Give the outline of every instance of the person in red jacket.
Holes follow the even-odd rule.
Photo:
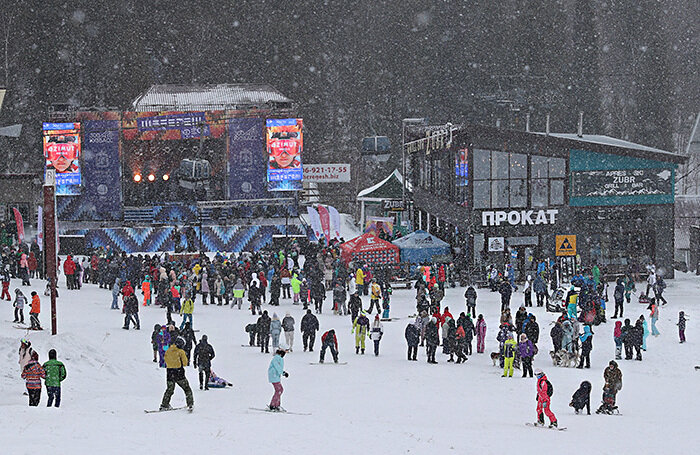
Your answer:
[[[30,278],[35,278],[37,269],[38,267],[38,262],[34,252],[30,252],[29,256],[28,257],[28,266]]]
[[[75,280],[76,263],[73,260],[71,255],[68,255],[65,261],[64,260],[63,268],[66,279],[67,289],[76,289]]]
[[[438,272],[438,276],[437,281],[438,279],[438,284],[441,290],[444,290],[444,287],[446,279],[446,275],[445,266],[441,265],[439,268]]]
[[[30,329],[37,330],[43,330],[40,325],[39,319],[40,309],[40,299],[36,291],[32,291],[31,295],[32,297],[30,312],[30,320],[31,324]]]
[[[556,417],[550,408],[551,400],[551,393],[548,379],[542,370],[538,368],[534,371],[537,378],[537,413],[538,419],[535,425],[544,425],[544,415],[546,414],[550,421],[550,428],[558,426]]]
[[[445,306],[443,314],[440,317],[440,321],[441,325],[444,325],[446,323],[447,319],[447,318],[454,319],[454,318],[450,312],[449,311],[449,307]]]
[[[127,280],[121,291],[124,300],[130,296],[134,294],[134,290],[130,282],[130,281]]]
[[[31,355],[31,360],[27,363],[20,376],[26,381],[26,386],[29,397],[29,406],[38,406],[40,401],[42,385],[41,380],[45,378],[46,374],[44,368],[39,364],[38,359],[39,359],[38,354],[34,351]]]
[[[330,330],[323,334],[322,339],[321,337],[322,344],[319,363],[323,363],[326,349],[329,347],[335,363],[338,363],[338,349],[337,338],[334,329],[330,329]]]
[[[262,299],[262,303],[266,303],[266,290],[268,283],[267,279],[265,275],[261,270],[258,274],[260,295]]]

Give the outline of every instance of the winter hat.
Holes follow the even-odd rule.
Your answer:
[[[540,368],[536,368],[538,369],[535,369],[534,374],[537,376],[539,376],[544,374],[542,370]]]
[[[609,363],[609,366],[616,367],[618,366],[617,362],[615,360],[611,360]]]
[[[287,311],[285,315],[286,317],[290,317],[291,315],[289,311]]]
[[[527,335],[525,333],[521,333],[519,339],[520,337],[520,342],[525,342],[527,339]]]
[[[274,314],[273,312],[272,319],[277,320],[278,318],[277,314],[275,312]]]

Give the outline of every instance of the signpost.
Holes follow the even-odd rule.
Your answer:
[[[405,209],[405,201],[403,200],[382,200],[382,206],[384,211],[404,211]]]
[[[45,260],[44,260],[46,276],[49,280],[50,284],[51,316],[51,331],[52,335],[57,335],[56,298],[57,266],[57,239],[55,209],[55,190],[56,178],[54,169],[46,169],[45,183],[43,187],[43,200],[44,204],[43,211],[44,241],[45,245],[44,252]]]

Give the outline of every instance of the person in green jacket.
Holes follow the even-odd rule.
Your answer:
[[[597,262],[594,262],[594,264],[592,268],[592,278],[595,284],[595,289],[597,289],[599,284],[600,284],[600,270],[597,264]]]
[[[192,316],[194,308],[194,304],[191,298],[188,297],[185,301],[181,307],[180,312],[183,318],[181,323],[180,330],[184,328],[186,322],[189,321],[191,328],[193,325],[192,320]]]
[[[302,282],[299,279],[296,273],[292,276],[291,281],[291,285],[293,296],[293,304],[299,304],[300,290]]]
[[[66,377],[66,370],[64,364],[56,359],[57,354],[55,349],[51,349],[48,354],[49,360],[42,365],[46,374],[45,379],[45,383],[48,395],[48,402],[47,407],[51,407],[52,403],[55,403],[55,407],[59,407],[61,399],[61,383]]]

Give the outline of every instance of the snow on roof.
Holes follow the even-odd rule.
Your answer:
[[[639,144],[624,140],[603,135],[597,135],[585,134],[581,137],[574,133],[550,133],[549,136],[564,139],[610,146],[655,153],[676,156],[680,155],[667,151]],[[541,132],[537,132],[533,134],[546,135],[546,133]]]
[[[291,104],[292,100],[286,97],[272,86],[265,84],[225,84],[203,85],[153,85],[133,102],[134,111],[143,112],[165,110],[212,110],[237,109],[242,107],[261,106],[272,103],[284,103]]]
[[[396,168],[392,173],[384,179],[378,183],[368,188],[362,190],[358,193],[357,198],[369,197],[370,198],[381,198],[381,195],[368,196],[378,190],[393,179],[397,179],[399,186],[403,185],[403,178],[400,172]],[[410,182],[406,182],[406,188],[408,192],[412,192],[412,186]]]

